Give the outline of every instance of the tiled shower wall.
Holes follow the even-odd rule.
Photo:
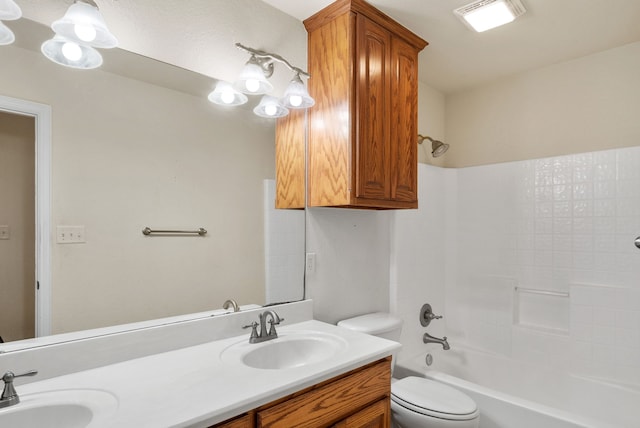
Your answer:
[[[446,284],[431,282],[428,275],[420,285],[408,285],[424,295],[441,296],[444,287],[444,309],[446,332],[453,344],[462,344],[518,360],[535,362],[541,365],[575,373],[640,383],[640,251],[633,243],[640,234],[640,147],[629,148],[475,167],[440,171],[446,178],[445,192],[456,199],[444,207],[447,232],[444,245],[438,240],[432,243],[446,253]],[[412,267],[399,261],[397,290],[406,290],[407,280],[401,279]],[[421,194],[421,213],[431,200],[442,200],[442,189],[433,189],[434,194]],[[428,237],[400,233],[395,239],[396,247],[401,248],[407,240],[418,239],[423,243]],[[412,225],[402,226],[407,214],[399,213],[394,224],[399,231]],[[438,174],[437,168],[421,166],[421,175],[426,167],[430,174]],[[428,212],[424,210],[423,221],[428,219]],[[395,311],[403,312],[400,302]]]

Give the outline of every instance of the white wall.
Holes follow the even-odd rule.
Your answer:
[[[446,140],[451,146],[447,153],[445,166],[458,167],[537,158],[638,145],[640,122],[637,118],[640,106],[640,41],[631,44],[547,67],[519,74],[479,88],[446,96]]]

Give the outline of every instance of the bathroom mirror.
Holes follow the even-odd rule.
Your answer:
[[[274,140],[275,122],[255,116],[251,110],[258,100],[231,110],[210,103],[206,97],[216,83],[215,79],[122,50],[103,50],[105,64],[99,69],[87,71],[65,68],[48,61],[39,51],[39,45],[53,34],[49,28],[23,18],[10,24],[16,35],[16,44],[0,47],[0,95],[52,106],[51,167],[51,219],[52,333],[62,333],[219,309],[227,299],[234,299],[241,305],[301,300],[304,294],[304,210],[274,210],[273,201],[275,170]],[[144,236],[143,228],[166,230],[207,230],[205,236],[172,234]],[[82,243],[62,243],[60,235],[68,227],[82,227]]]

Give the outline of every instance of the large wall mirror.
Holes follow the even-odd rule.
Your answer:
[[[39,44],[51,36],[51,29],[24,18],[10,24],[16,35],[16,44],[0,47],[0,95],[50,105],[52,116],[51,155],[51,333],[62,333],[219,309],[226,299],[234,299],[241,305],[301,300],[304,296],[304,210],[277,210],[273,209],[274,149],[274,122],[254,116],[250,106],[228,110],[210,103],[205,97],[215,84],[215,79],[121,50],[104,51],[105,63],[101,69],[81,71],[65,68],[48,61],[39,51]],[[206,236],[144,236],[144,229],[207,229]],[[4,304],[16,309],[12,317],[24,317],[33,301],[7,305],[8,275],[1,276]],[[61,243],[61,228],[81,226],[83,243]],[[9,221],[8,204],[0,204],[0,225],[8,225]],[[14,229],[10,240],[0,241],[0,253],[5,243],[20,239],[21,231]],[[20,334],[0,331],[6,341],[21,339]],[[7,192],[12,185],[4,176],[0,192]],[[30,261],[19,269],[33,269]]]

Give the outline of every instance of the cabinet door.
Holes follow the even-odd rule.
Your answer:
[[[221,423],[215,425],[209,428],[253,428],[253,418],[251,414],[247,414]]]
[[[418,77],[417,50],[398,37],[391,40],[391,87],[392,101],[390,131],[390,139],[392,147],[391,170],[392,174],[391,191],[391,199],[404,202],[417,202],[417,143]]]
[[[391,414],[390,410],[389,399],[385,399],[377,402],[354,414],[334,425],[334,428],[389,428]]]
[[[361,15],[357,16],[357,85],[356,96],[357,126],[355,144],[355,168],[356,198],[389,200],[391,196],[391,180],[390,165],[391,147],[389,143],[390,92],[389,77],[390,73],[391,37],[389,32],[381,26]]]

